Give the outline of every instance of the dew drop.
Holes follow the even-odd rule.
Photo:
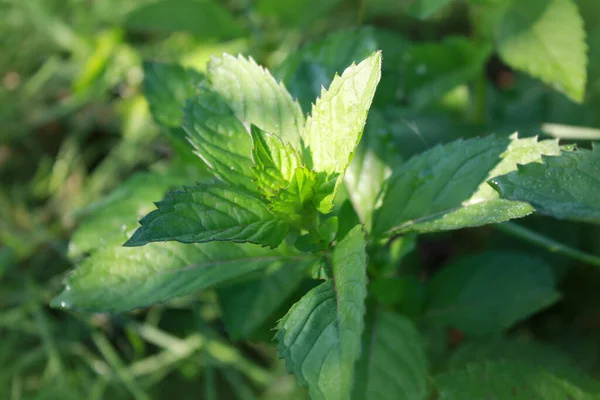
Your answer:
[[[423,64],[419,64],[416,68],[416,73],[419,75],[424,75],[427,71],[427,67]]]

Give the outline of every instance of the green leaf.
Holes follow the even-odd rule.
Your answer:
[[[354,30],[346,30],[328,35],[323,39],[305,46],[289,55],[281,65],[274,69],[275,77],[281,79],[306,112],[310,111],[312,102],[321,94],[322,87],[328,86],[336,73],[342,72],[347,66],[365,59],[379,48],[372,28],[368,27]]]
[[[269,208],[281,218],[300,228],[309,228],[316,216],[316,204],[315,188],[318,184],[318,177],[316,173],[309,170],[305,165],[295,169],[294,174],[289,185],[274,196],[269,204]]]
[[[555,375],[541,368],[519,363],[503,362],[493,363],[489,362],[484,364],[477,364],[469,365],[465,369],[449,372],[439,376],[435,379],[439,400],[446,400],[483,399],[496,400],[512,399],[519,400],[541,399],[554,400],[565,399],[590,400],[599,398],[600,391],[590,388],[582,388],[561,377]]]
[[[551,268],[541,260],[523,253],[499,252],[486,252],[460,259],[446,266],[434,276],[428,286],[429,302],[425,317],[439,324],[452,326],[472,335],[498,332],[508,328],[513,324],[555,303],[560,297]]]
[[[388,179],[388,187],[383,197],[383,205],[376,212],[374,218],[374,233],[387,235],[412,231],[423,232],[456,229],[500,222],[525,216],[534,211],[528,203],[505,201],[490,189],[487,180],[517,168],[517,163],[540,162],[542,154],[558,154],[559,150],[556,139],[538,142],[536,138],[519,139],[514,135],[509,138],[490,136],[482,139],[458,140],[429,150],[409,160]]]
[[[258,0],[256,3],[256,8],[259,13],[265,16],[279,18],[287,27],[288,25],[303,27],[308,26],[317,19],[322,19],[327,16],[342,0],[290,0],[283,2],[279,0]]]
[[[220,305],[223,312],[223,320],[229,334],[233,340],[246,339],[270,317],[293,293],[307,275],[307,271],[313,260],[309,259],[301,262],[293,261],[289,264],[280,263],[271,265],[264,269],[259,271],[257,277],[252,276],[253,279],[243,281],[224,286],[217,290]]]
[[[368,399],[373,400],[420,400],[425,399],[427,392],[427,364],[420,335],[410,320],[398,314],[386,311],[376,311],[367,317],[367,323],[363,337],[363,351],[356,367],[356,374],[355,385],[352,398],[358,400]]]
[[[416,0],[411,2],[410,6],[408,8],[408,14],[414,17],[421,19],[427,19],[431,17],[443,8],[448,5],[454,0]]]
[[[284,86],[276,81],[266,69],[257,65],[252,58],[247,59],[241,56],[236,57],[226,54],[219,58],[212,58],[208,66],[207,73],[211,85],[223,98],[238,118],[248,127],[251,123],[268,132],[280,138],[286,144],[290,144],[296,151],[301,150],[300,140],[304,122],[304,117],[298,103],[294,101]]]
[[[491,46],[484,44],[479,44],[462,37],[449,37],[438,43],[424,43],[415,45],[408,49],[404,55],[399,72],[401,81],[399,85],[402,90],[401,97],[414,108],[422,108],[459,85],[469,81],[481,73],[491,52]]]
[[[279,137],[268,133],[253,125],[251,125],[251,132],[253,143],[252,155],[254,163],[254,172],[258,186],[262,193],[269,197],[288,186],[294,175],[295,170],[300,166],[301,160],[298,153],[293,150],[290,145],[285,145]]]
[[[390,135],[382,115],[377,110],[372,110],[366,125],[363,138],[357,149],[351,164],[346,173],[344,181],[349,193],[350,199],[361,221],[369,231],[371,225],[372,213],[375,208],[376,201],[384,181],[388,178],[392,170],[401,165],[402,160],[393,139]]]
[[[288,229],[288,225],[273,215],[262,200],[245,191],[216,184],[187,187],[182,191],[171,192],[161,201],[156,203],[157,209],[148,214],[140,221],[141,225],[124,246],[141,246],[151,242],[176,240],[183,243],[206,242],[215,240],[220,241],[247,242],[277,247],[286,236]]]
[[[530,340],[515,338],[498,338],[491,340],[488,338],[478,340],[468,341],[460,346],[450,357],[447,364],[448,369],[455,369],[464,368],[467,364],[474,363],[483,363],[487,361],[506,361],[523,362],[528,364],[542,366],[551,371],[557,370],[581,373],[581,369],[574,360],[569,357],[559,349],[554,347]]]
[[[204,78],[203,74],[193,69],[183,67],[179,65],[154,62],[147,62],[143,64],[144,74],[143,86],[144,95],[148,101],[151,113],[154,119],[159,124],[171,128],[178,128],[182,125],[183,119],[183,110],[186,100],[195,95],[199,84]]]
[[[182,31],[187,32],[203,38],[214,38],[218,39],[238,37],[243,35],[244,31],[228,10],[219,3],[209,0],[162,0],[140,6],[127,15],[125,25],[128,29],[139,31],[151,31],[168,33]]]
[[[138,219],[153,210],[153,205],[149,200],[162,198],[169,188],[176,185],[182,185],[192,177],[177,170],[168,170],[161,172],[137,173],[128,179],[107,197],[83,210],[86,215],[72,236],[69,243],[69,257],[77,257],[96,248],[115,246],[122,244],[138,225]]]
[[[307,387],[311,399],[345,400],[350,397],[353,383],[354,365],[360,353],[365,309],[364,303],[366,295],[366,257],[364,235],[361,226],[355,226],[333,251],[333,277],[310,291],[299,302],[294,305],[279,323],[276,336],[280,356],[286,359],[288,370],[294,372],[300,383]]]
[[[577,102],[583,101],[586,82],[587,52],[583,22],[572,0],[531,0],[526,2],[513,1],[505,14],[496,31],[497,46],[501,57],[508,64],[548,83]]]
[[[185,295],[223,283],[251,272],[280,265],[305,264],[311,257],[280,249],[270,250],[256,245],[213,242],[204,244],[154,243],[142,248],[111,247],[96,251],[82,262],[67,278],[64,291],[52,301],[51,306],[80,310],[104,312],[118,312],[166,301],[172,298]]]
[[[360,141],[367,116],[381,73],[381,53],[377,52],[357,65],[353,65],[346,69],[341,77],[336,75],[327,91],[323,90],[312,110],[312,115],[308,118],[303,136],[304,144],[308,149],[309,153],[304,156],[308,164],[314,171],[325,173],[329,178],[336,177],[335,186],[330,195],[323,198],[318,206],[319,211],[326,213],[330,212],[333,205],[333,200],[358,143]]]
[[[184,122],[183,126],[187,133],[189,141],[193,144],[199,156],[206,164],[214,175],[233,186],[243,187],[250,191],[257,191],[256,185],[253,181],[254,175],[252,170],[253,164],[251,157],[252,151],[252,138],[242,123],[237,119],[232,110],[219,93],[203,84],[200,94],[187,101],[184,111]]]
[[[532,164],[519,166],[518,170],[492,179],[490,183],[499,191],[501,197],[512,200],[525,201],[531,203],[537,212],[555,217],[595,223],[600,223],[600,146],[596,145],[593,150],[581,149],[571,152],[562,152],[560,156],[544,157],[543,164]]]

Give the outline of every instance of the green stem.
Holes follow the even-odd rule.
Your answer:
[[[485,123],[487,119],[487,95],[486,90],[487,78],[485,70],[481,71],[475,79],[473,91],[473,101],[474,105],[473,114],[473,122],[480,123]]]
[[[550,252],[563,255],[585,263],[600,267],[600,257],[575,249],[524,227],[515,223],[507,222],[506,223],[494,225],[495,228],[502,232],[513,236],[540,247],[544,248]]]
[[[366,7],[367,0],[359,0],[359,2],[357,14],[357,19],[356,24],[357,22],[357,27],[361,27],[364,21],[364,19]]]

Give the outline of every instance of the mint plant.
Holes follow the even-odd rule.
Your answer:
[[[81,226],[71,241],[71,255],[89,254],[67,279],[65,289],[51,304],[82,311],[123,312],[214,287],[230,337],[235,340],[252,339],[274,316],[278,353],[312,399],[405,399],[535,396],[542,398],[596,398],[599,386],[575,372],[554,372],[513,360],[456,368],[438,375],[432,368],[432,352],[426,327],[458,329],[466,335],[499,335],[525,318],[556,303],[561,297],[553,270],[542,258],[519,251],[486,251],[457,258],[424,284],[413,271],[396,272],[398,266],[407,265],[418,235],[501,223],[537,212],[561,218],[598,222],[600,151],[560,146],[557,140],[498,135],[456,140],[429,149],[404,161],[386,134],[385,110],[376,108],[369,114],[382,73],[382,52],[376,51],[334,77],[305,114],[306,99],[297,100],[269,72],[249,58],[226,55],[212,59],[204,73],[174,65],[147,63],[144,89],[155,119],[168,135],[177,154],[169,165],[132,177]],[[288,81],[299,82],[297,73],[304,62],[319,63],[319,53],[309,47],[278,70]],[[149,198],[181,184],[169,192],[149,211]],[[413,93],[417,104],[424,104],[429,96],[415,87]],[[104,233],[100,245],[91,239],[97,228]],[[373,44],[365,41],[364,45],[344,51],[363,52]],[[429,83],[446,87],[455,80]],[[295,303],[287,310],[281,310],[291,299]],[[145,214],[137,227],[137,216]]]

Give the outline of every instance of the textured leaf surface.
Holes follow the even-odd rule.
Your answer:
[[[366,119],[381,73],[381,53],[377,52],[357,65],[349,66],[341,76],[336,76],[327,91],[323,90],[321,96],[316,102],[308,119],[304,133],[304,145],[308,148],[310,155],[307,163],[314,171],[323,172],[330,176],[337,175],[337,182],[331,195],[324,198],[318,208],[322,212],[326,213],[330,211],[333,204],[333,199],[358,143],[361,138]]]
[[[139,173],[129,178],[111,194],[99,202],[90,206],[85,210],[86,216],[73,234],[69,243],[69,257],[77,257],[96,248],[101,247],[119,246],[126,241],[128,237],[138,226],[138,220],[154,208],[152,200],[162,198],[169,188],[175,185],[181,185],[192,178],[188,175],[174,171]]]
[[[306,294],[299,302],[295,304],[279,323],[276,336],[280,356],[286,359],[286,364],[289,370],[295,373],[300,383],[307,388],[312,400],[326,399],[344,400],[349,398],[352,388],[354,364],[359,356],[364,322],[366,287],[366,258],[364,236],[361,226],[357,226],[348,233],[344,239],[339,242],[333,253],[333,278],[321,284]]]
[[[317,198],[315,191],[319,183],[317,174],[303,166],[296,169],[289,185],[276,194],[270,201],[269,208],[281,218],[301,228],[303,221],[313,223],[313,217],[316,216],[315,209],[316,211],[315,203]],[[325,193],[329,194],[330,190]]]
[[[538,212],[556,217],[596,223],[600,223],[600,146],[596,146],[591,150],[582,149],[572,152],[563,152],[560,156],[544,157],[544,164],[533,164],[520,166],[518,170],[495,178],[490,181],[498,190],[502,198],[530,202]]]
[[[439,376],[435,379],[439,399],[453,400],[476,399],[496,400],[513,399],[518,400],[543,399],[552,400],[575,399],[580,400],[597,399],[600,392],[592,388],[586,389],[577,386],[564,378],[555,375],[541,368],[519,363],[499,362],[497,363],[473,364],[462,370],[453,371]]]
[[[157,203],[157,209],[151,212],[140,221],[141,226],[125,244],[127,246],[140,246],[151,242],[175,240],[183,243],[206,242],[215,240],[254,243],[277,247],[281,242],[287,233],[288,225],[273,215],[262,200],[247,192],[219,185],[203,185],[187,188],[183,191],[171,192],[161,201]]]
[[[197,71],[192,69],[186,68],[173,64],[167,64],[156,62],[144,63],[144,78],[143,85],[144,95],[148,101],[153,118],[157,123],[169,128],[178,128],[182,125],[183,119],[183,110],[186,100],[190,98],[196,94],[199,83],[204,79],[204,75]]]
[[[65,282],[65,290],[51,302],[53,306],[71,308],[79,310],[106,312],[124,311],[164,301],[210,287],[261,269],[306,262],[309,257],[292,253],[287,253],[280,249],[272,250],[249,244],[242,244],[213,242],[204,244],[152,243],[142,248],[111,247],[97,251],[82,261]]]
[[[210,0],[199,1],[195,0],[163,0],[143,5],[130,13],[126,18],[125,25],[128,29],[143,31],[170,32],[185,31],[204,38],[228,38],[240,36],[244,33],[240,26],[227,9],[217,2]]]
[[[357,365],[355,384],[352,398],[356,400],[420,400],[425,399],[427,392],[427,368],[425,355],[420,335],[410,320],[398,314],[385,311],[375,311],[367,319],[363,343],[363,351]]]
[[[252,191],[257,191],[256,186],[252,180],[254,176],[252,169],[253,164],[251,159],[252,147],[252,139],[249,132],[236,117],[231,109],[221,95],[203,84],[200,94],[187,102],[184,112],[184,128],[187,132],[189,141],[194,145],[198,154],[207,165],[213,174],[223,181],[235,186],[241,186]]]
[[[285,188],[293,178],[295,170],[302,163],[299,154],[292,149],[290,145],[285,145],[278,136],[267,133],[252,124],[251,132],[253,143],[252,157],[254,162],[254,172],[257,182],[258,188],[269,198],[279,191]]]
[[[348,190],[350,199],[362,222],[369,230],[371,226],[372,213],[375,208],[377,197],[385,180],[391,173],[392,169],[400,166],[402,161],[397,148],[389,132],[385,121],[379,112],[372,110],[365,128],[363,137],[357,149],[351,164],[346,173],[344,182]]]
[[[286,144],[290,144],[296,151],[301,149],[300,142],[301,134],[304,124],[304,118],[299,105],[291,96],[285,87],[276,81],[267,70],[257,65],[252,58],[248,59],[241,56],[235,57],[225,54],[220,58],[213,58],[209,64],[207,72],[211,85],[225,100],[234,112],[238,119],[248,126],[252,123],[263,130],[280,138]]]
[[[288,298],[298,287],[307,274],[307,270],[313,260],[308,260],[300,262],[294,261],[288,264],[279,263],[273,264],[258,272],[258,277],[218,288],[219,303],[223,312],[223,320],[229,334],[233,340],[246,339],[270,317]]]
[[[378,234],[418,231],[422,232],[455,229],[505,221],[524,216],[534,211],[529,204],[521,202],[512,202],[501,199],[489,186],[486,181],[494,177],[516,169],[518,163],[541,162],[541,154],[559,154],[558,141],[552,140],[538,142],[535,138],[519,139],[515,135],[510,138],[489,136],[481,139],[460,140],[431,149],[409,160],[388,179],[388,186],[383,198],[383,205],[376,211],[374,219],[374,231]]]
[[[579,103],[583,100],[586,83],[587,51],[583,22],[575,4],[570,0],[530,0],[526,2],[513,1],[506,12],[497,30],[498,50],[504,61],[511,66],[524,71],[550,84]]]
[[[470,334],[481,334],[498,332],[509,327],[516,322],[556,302],[561,297],[555,288],[555,280],[551,268],[541,260],[522,253],[498,252],[487,252],[463,258],[445,267],[433,277],[428,286],[429,302],[426,317],[437,323],[452,326]]]

